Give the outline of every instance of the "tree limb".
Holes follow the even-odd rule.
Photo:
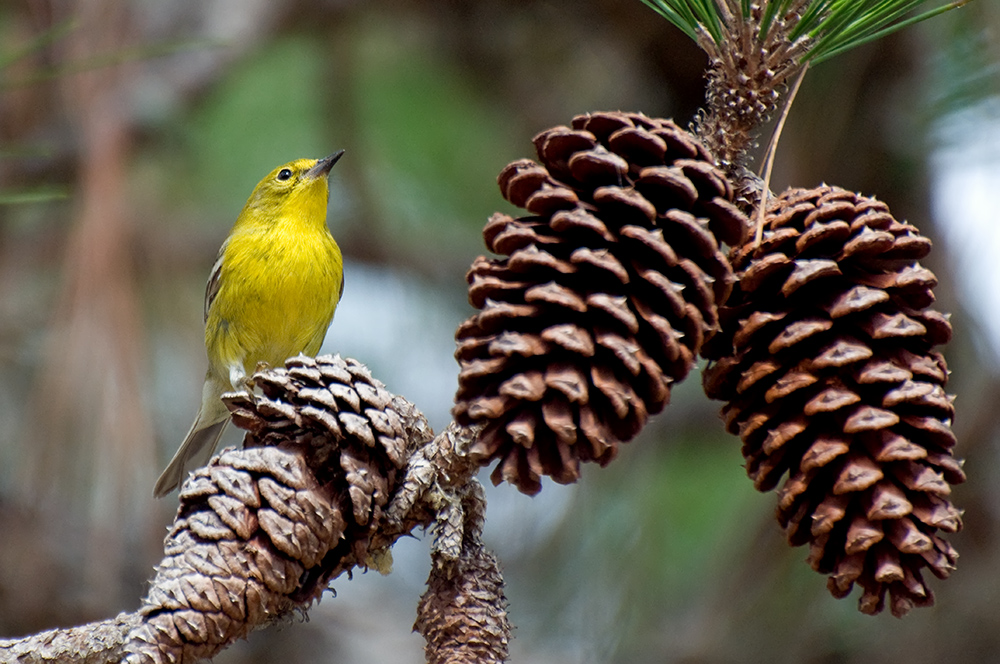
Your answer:
[[[390,548],[399,537],[433,525],[435,534],[430,596],[439,601],[422,601],[418,625],[445,625],[442,629],[424,631],[429,662],[476,661],[505,661],[509,634],[500,571],[480,540],[485,504],[481,487],[473,477],[479,466],[464,454],[478,431],[451,425],[435,438],[422,414],[409,402],[388,392],[359,362],[326,356],[315,359],[299,356],[288,361],[285,368],[263,371],[253,377],[260,394],[235,393],[225,396],[236,423],[247,430],[243,450],[227,449],[183,483],[177,515],[164,543],[164,556],[140,609],[108,621],[0,642],[0,662],[192,662],[213,656],[253,630],[310,607],[336,577],[359,566],[387,571]],[[453,625],[467,626],[461,634],[477,633],[476,639],[455,640]],[[438,580],[451,585],[444,595]],[[432,619],[423,608],[433,606]]]

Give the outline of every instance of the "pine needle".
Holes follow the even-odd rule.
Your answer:
[[[968,4],[971,0],[954,0],[917,14],[910,15],[933,0],[765,0],[755,26],[758,38],[762,43],[771,36],[770,32],[778,17],[798,14],[797,20],[788,22],[786,41],[790,43],[807,36],[813,43],[800,57],[799,64],[821,62],[858,46],[884,37],[898,30]],[[641,0],[697,42],[699,34],[708,34],[716,45],[724,44],[729,32],[739,29],[737,25],[728,25],[722,18],[739,10],[738,23],[752,19],[752,3],[747,0]]]
[[[764,170],[761,197],[758,205],[754,246],[759,246],[762,236],[767,203],[770,190],[770,181],[777,148],[784,125],[809,65],[803,66],[792,87],[787,98],[767,149],[764,164]]]

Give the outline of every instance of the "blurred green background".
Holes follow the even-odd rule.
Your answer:
[[[12,636],[106,617],[138,607],[177,498],[151,499],[152,483],[184,434],[196,409],[205,362],[201,327],[203,287],[217,249],[255,182],[279,162],[347,149],[331,178],[330,225],[347,258],[345,295],[323,350],[353,356],[425,411],[435,429],[447,424],[458,368],[452,356],[454,328],[469,312],[463,273],[482,248],[479,232],[492,211],[511,211],[498,193],[494,177],[512,159],[533,156],[532,135],[586,111],[624,109],[690,122],[702,100],[703,54],[638,0],[275,1],[5,0],[0,5],[0,635]],[[532,500],[505,486],[489,489],[487,539],[502,561],[515,629],[511,660],[555,664],[583,662],[1000,662],[999,484],[996,335],[986,312],[1000,310],[998,291],[968,269],[964,245],[1000,248],[988,222],[962,232],[952,213],[976,191],[1000,187],[1000,61],[1000,7],[983,0],[817,67],[807,76],[782,138],[772,188],[833,183],[881,198],[939,243],[927,264],[939,274],[938,307],[954,313],[956,339],[947,350],[958,411],[959,455],[968,458],[969,481],[955,490],[955,503],[967,509],[965,531],[952,539],[963,557],[950,581],[933,581],[938,605],[903,618],[860,616],[853,598],[835,601],[804,561],[806,550],[788,548],[773,517],[774,497],[757,494],[743,474],[738,440],[726,435],[695,374],[675,391],[672,404],[606,469],[586,468],[578,486],[548,485]],[[426,541],[408,540],[395,547],[395,573],[340,579],[309,618],[260,632],[216,658],[216,662],[423,662],[421,639],[410,631],[429,564]],[[987,178],[962,177],[945,191],[940,178],[965,171]]]

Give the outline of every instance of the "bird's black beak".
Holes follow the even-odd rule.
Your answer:
[[[327,176],[332,168],[343,155],[346,150],[340,150],[320,160],[306,172],[306,176],[310,178],[317,178]]]

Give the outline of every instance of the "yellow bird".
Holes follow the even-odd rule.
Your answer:
[[[204,310],[206,347],[209,364],[205,379],[201,406],[185,439],[155,485],[154,496],[161,497],[180,485],[190,471],[208,463],[231,416],[220,398],[224,392],[247,389],[247,381],[260,362],[280,367],[286,359],[302,352],[313,357],[320,348],[343,291],[343,265],[341,251],[325,225],[329,194],[328,173],[344,153],[343,149],[323,159],[300,159],[277,167],[256,186],[224,242],[207,283]]]

